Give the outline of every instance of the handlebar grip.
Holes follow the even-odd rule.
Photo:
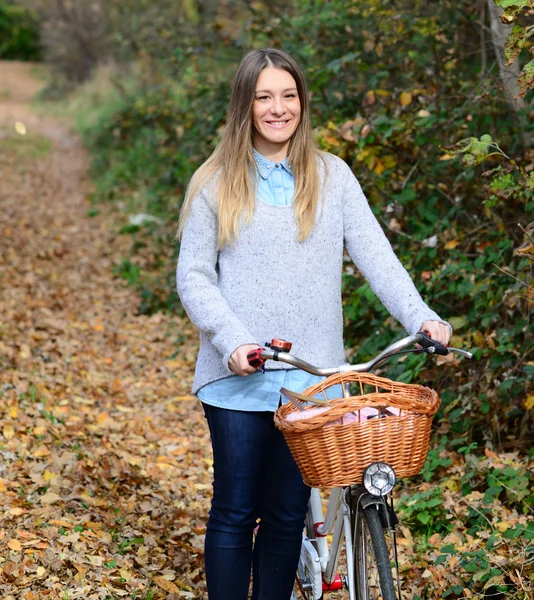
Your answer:
[[[264,348],[257,348],[247,353],[247,358],[250,365],[256,368],[260,368],[265,363],[265,359],[261,358],[261,354],[264,350]]]
[[[418,342],[425,352],[432,354],[436,354],[440,355],[445,356],[449,354],[449,349],[445,346],[429,337],[425,332],[419,331],[418,336],[420,337],[420,341]]]

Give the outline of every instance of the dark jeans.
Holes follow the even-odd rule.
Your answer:
[[[274,427],[272,412],[248,412],[223,409],[203,404],[211,435],[214,459],[213,499],[207,526],[205,548],[205,569],[210,600],[247,600],[252,566],[253,573],[253,586],[252,599],[257,600],[289,600],[293,589],[310,489],[303,483],[301,475],[281,433]],[[260,521],[253,546],[253,534],[259,517]]]

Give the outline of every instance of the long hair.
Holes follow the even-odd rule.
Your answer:
[[[300,122],[290,140],[287,157],[295,177],[295,189],[293,201],[296,222],[299,230],[298,240],[303,241],[308,237],[313,226],[319,200],[319,178],[317,166],[318,151],[313,138],[308,93],[304,76],[298,64],[287,54],[277,49],[267,48],[249,52],[240,63],[234,78],[227,114],[226,124],[222,137],[211,155],[194,174],[188,186],[181,212],[177,236],[181,234],[195,196],[209,183],[217,179],[218,231],[218,247],[233,243],[238,237],[239,221],[244,216],[250,224],[256,204],[257,179],[250,174],[256,172],[252,141],[253,132],[252,115],[256,84],[261,71],[269,66],[287,71],[295,80],[301,108]]]

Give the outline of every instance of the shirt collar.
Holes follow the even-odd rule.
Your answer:
[[[293,171],[289,163],[288,157],[279,163],[273,162],[261,155],[257,150],[253,148],[253,152],[254,156],[260,176],[265,180],[269,176],[278,163],[289,173],[293,176]]]

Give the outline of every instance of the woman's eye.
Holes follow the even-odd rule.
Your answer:
[[[289,99],[292,99],[296,97],[296,94],[292,93],[291,94],[287,94],[285,97]]]
[[[256,98],[258,99],[256,100],[267,100],[268,98],[268,96],[261,96]]]

